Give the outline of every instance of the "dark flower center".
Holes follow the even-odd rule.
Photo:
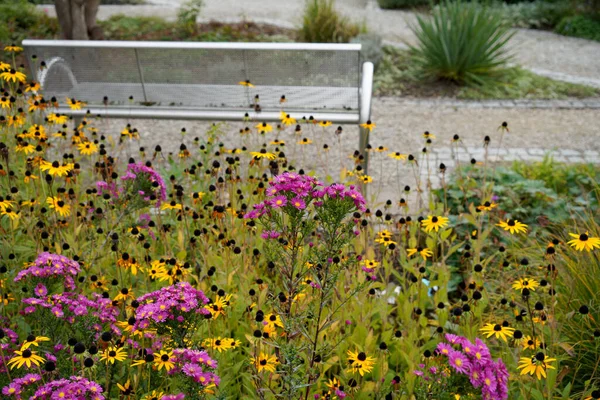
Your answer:
[[[161,356],[161,360],[164,362],[168,361],[170,357],[166,354],[165,354]]]
[[[433,223],[437,223],[438,222],[438,218],[435,216],[434,217],[433,216],[431,220]]]
[[[267,360],[266,359],[262,359],[261,361],[260,359],[260,365],[264,366],[265,365],[267,364]]]
[[[535,357],[536,359],[541,362],[544,361],[545,357],[546,356],[542,353],[540,352],[535,355]]]
[[[364,352],[360,352],[357,357],[357,359],[361,361],[365,361],[366,359],[366,354]]]
[[[110,351],[108,355],[110,356],[108,357],[114,357],[116,356],[116,352],[114,351]]]
[[[272,315],[269,317],[270,321],[276,321],[276,316],[274,315]]]
[[[507,223],[508,226],[515,226],[515,221],[513,220],[509,220]]]
[[[502,330],[502,327],[498,324],[497,323],[494,327],[494,331],[498,331],[497,332]]]
[[[24,358],[28,358],[32,356],[32,354],[31,350],[28,349],[22,352],[22,357]]]
[[[579,236],[579,240],[582,241],[587,241],[589,239],[587,235],[586,234],[582,234]]]
[[[216,346],[220,346],[221,344],[221,340],[216,340],[215,343]]]

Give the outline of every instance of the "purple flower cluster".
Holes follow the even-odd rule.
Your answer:
[[[43,308],[50,309],[53,315],[59,319],[63,319],[71,323],[75,322],[75,317],[85,316],[89,315],[98,318],[101,323],[115,323],[119,312],[119,308],[113,307],[111,299],[102,297],[101,295],[96,293],[92,294],[92,299],[88,299],[86,296],[70,292],[52,295],[45,299],[37,298],[34,297],[23,299],[23,302],[29,306],[23,311],[30,314],[36,310],[35,306],[39,306]]]
[[[352,200],[357,209],[364,211],[366,202],[364,198],[354,185],[347,187],[341,184],[334,184],[327,186],[322,182],[312,177],[289,172],[286,172],[273,178],[266,192],[268,197],[266,200],[253,206],[253,210],[247,213],[244,218],[251,219],[258,218],[274,210],[286,207],[301,210],[305,209],[307,205],[314,201],[314,205],[318,207],[322,205],[326,199],[343,199],[348,198]]]
[[[450,334],[445,334],[446,339],[449,343],[439,343],[436,350],[441,354],[448,357],[450,366],[458,373],[468,375],[471,383],[476,388],[481,388],[483,400],[504,400],[508,398],[508,380],[509,374],[504,363],[501,359],[493,361],[488,347],[477,337],[474,344],[464,337]],[[455,350],[454,346],[460,346],[460,350]]]
[[[185,397],[186,396],[182,393],[180,393],[176,395],[166,395],[161,398],[163,400],[183,400]]]
[[[150,201],[153,194],[158,205],[167,198],[167,191],[164,181],[158,172],[142,163],[128,164],[126,174],[121,177],[121,181],[133,181],[138,193],[145,201]]]
[[[14,280],[16,282],[20,281],[28,277],[39,278],[51,278],[64,277],[64,287],[69,290],[75,290],[76,286],[73,277],[80,272],[80,267],[79,263],[64,256],[47,252],[43,252],[38,255],[35,261],[26,268],[18,273]]]
[[[103,400],[106,398],[102,395],[103,389],[99,384],[82,377],[76,376],[72,376],[68,379],[61,379],[52,381],[40,387],[30,399],[35,400],[65,399],[66,400]]]
[[[177,359],[176,367],[168,373],[172,374],[181,372],[185,375],[193,379],[194,382],[203,386],[211,384],[219,385],[220,381],[220,377],[210,370],[213,370],[217,368],[217,362],[209,356],[207,352],[198,350],[180,349],[174,349],[173,352]]]
[[[174,321],[182,324],[185,320],[185,315],[192,313],[196,313],[206,315],[211,313],[202,306],[209,303],[210,301],[201,290],[195,289],[187,282],[181,282],[174,285],[162,288],[159,290],[144,295],[138,298],[140,305],[136,310],[136,321],[132,328],[134,331],[146,329],[153,325],[163,323],[167,321]]]
[[[16,378],[7,386],[3,387],[2,392],[3,396],[13,397],[17,399],[21,399],[23,390],[27,386],[33,384],[41,380],[41,376],[37,374],[27,374],[20,378]]]

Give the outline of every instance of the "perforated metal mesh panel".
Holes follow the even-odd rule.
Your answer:
[[[164,107],[174,106],[189,108],[247,109],[253,105],[255,95],[259,95],[261,108],[265,111],[276,111],[280,109],[280,97],[285,94],[287,101],[285,109],[289,111],[357,111],[359,106],[360,60],[359,51],[343,50],[250,49],[178,48],[105,48],[38,46],[26,45],[31,68],[38,80],[42,81],[45,97],[56,96],[59,100],[70,97],[85,101],[91,106],[102,106],[105,95],[112,106],[128,106],[132,95],[134,103]],[[247,88],[237,83],[248,79],[255,87]],[[42,61],[46,64],[45,70],[39,69]]]

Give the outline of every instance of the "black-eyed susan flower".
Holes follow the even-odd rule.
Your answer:
[[[297,142],[297,144],[304,145],[312,144],[314,142],[311,139],[307,138],[303,138],[302,140]]]
[[[37,147],[32,144],[24,141],[21,141],[16,144],[15,151],[18,153],[31,154],[35,152],[36,148]]]
[[[77,145],[78,150],[79,150],[82,155],[90,155],[94,154],[98,152],[98,147],[95,143],[91,142],[84,142],[86,143],[81,143]]]
[[[172,350],[162,350],[154,355],[154,363],[157,367],[158,372],[164,367],[167,372],[175,367],[174,360],[175,362],[175,358]]]
[[[508,231],[512,234],[517,233],[526,233],[527,231],[527,225],[522,223],[517,220],[510,219],[506,221],[502,221],[495,225],[500,227],[506,231]]]
[[[13,44],[8,45],[4,47],[4,51],[9,52],[11,52],[15,53],[23,51],[23,48],[12,43]]]
[[[325,128],[326,127],[328,127],[332,125],[332,122],[330,121],[320,121],[319,120],[318,125]]]
[[[360,127],[367,129],[368,129],[370,133],[376,126],[377,125],[370,120],[369,119],[366,123],[360,124]]]
[[[515,329],[501,324],[497,324],[487,323],[484,327],[479,330],[487,335],[487,339],[494,335],[497,339],[501,339],[507,343],[507,338],[512,337]]]
[[[550,363],[557,360],[556,359],[548,357],[542,352],[538,352],[537,354],[531,357],[521,357],[517,369],[521,369],[520,375],[525,375],[527,374],[534,375],[534,373],[539,381],[542,377],[546,378],[546,369],[556,369]]]
[[[494,208],[497,207],[497,204],[493,202],[487,201],[477,207],[478,210],[483,211],[490,211]]]
[[[14,204],[14,201],[11,200],[7,198],[0,196],[0,211],[6,211],[7,208],[11,208]]]
[[[373,181],[372,177],[368,175],[361,175],[359,178],[362,183],[365,184],[372,183]]]
[[[255,158],[258,159],[266,158],[266,159],[270,160],[274,160],[276,157],[276,155],[272,153],[268,152],[264,149],[262,149],[258,152],[250,152],[250,155]]]
[[[70,215],[71,210],[71,206],[63,201],[63,200],[55,196],[51,197],[47,197],[46,202],[48,204],[49,208],[54,209],[61,217],[65,217]]]
[[[125,384],[121,385],[120,383],[117,383],[117,386],[121,395],[124,396],[130,396],[134,394],[134,390],[129,379],[128,379]]]
[[[238,82],[239,85],[250,88],[251,88],[255,86],[249,81],[251,80],[246,80]]]
[[[217,319],[221,315],[225,315],[225,309],[229,306],[232,295],[229,294],[225,296],[221,296],[217,295],[215,300],[210,304],[204,306],[204,308],[210,311],[213,319]]]
[[[263,122],[258,124],[254,127],[259,131],[259,133],[263,134],[269,132],[271,132],[273,129],[271,125],[265,122]]]
[[[284,112],[281,112],[280,116],[281,122],[284,125],[289,126],[293,125],[297,123],[296,119],[290,116],[291,115]]]
[[[157,390],[153,390],[153,391],[147,394],[143,397],[142,396],[142,400],[161,400],[164,396],[164,392],[161,392]]]
[[[109,363],[113,364],[117,361],[120,362],[124,361],[127,357],[126,351],[122,348],[118,348],[115,346],[108,346],[104,351],[100,359],[102,361],[106,361],[107,365]]]
[[[67,104],[70,108],[72,110],[81,110],[82,107],[86,105],[86,103],[82,101],[74,99],[75,98],[68,98],[67,96],[66,100]]]
[[[512,287],[513,289],[522,291],[526,289],[533,291],[538,287],[539,287],[539,282],[532,278],[521,278],[513,282]]]
[[[32,81],[28,83],[25,88],[25,92],[35,92],[39,91],[41,87],[40,83],[35,81]]]
[[[180,204],[173,200],[174,201],[162,203],[161,210],[182,210],[182,204]]]
[[[435,135],[431,134],[429,131],[425,131],[423,134],[423,137],[426,139],[435,139]]]
[[[416,247],[418,248],[410,248],[406,250],[408,255],[406,256],[411,257],[416,254],[420,254],[424,261],[428,258],[433,256],[433,252],[428,248]]]
[[[582,234],[569,233],[569,235],[574,238],[567,243],[578,251],[584,251],[582,250],[590,251],[600,247],[600,238],[596,237],[590,237],[588,232]]]
[[[1,96],[3,97],[0,97],[0,108],[3,109],[7,109],[11,108],[12,104],[9,97],[5,96]]]
[[[535,339],[528,335],[527,335],[520,339],[520,343],[524,351],[525,350],[535,350],[540,347],[541,343],[539,339],[535,338]]]
[[[396,160],[404,160],[408,157],[406,155],[399,152],[391,152],[393,153],[389,153],[388,156],[389,157]]]
[[[13,221],[19,219],[19,214],[13,210],[9,208],[5,209],[7,210],[0,210],[0,216],[8,216],[9,219]]]
[[[449,219],[447,217],[439,216],[428,216],[428,218],[421,221],[422,226],[425,230],[425,231],[429,233],[430,231],[434,230],[438,232],[440,228],[444,228],[448,223]]]
[[[14,69],[11,69],[0,73],[0,78],[6,81],[7,82],[16,82],[25,83],[26,81],[26,75],[23,73]]]
[[[51,163],[47,161],[43,161],[40,165],[40,169],[45,172],[52,176],[67,176],[72,169],[71,165],[60,165],[58,161],[55,161]]]
[[[264,322],[266,327],[273,329],[277,327],[283,328],[284,326],[282,320],[280,316],[274,313],[271,313],[264,316]]]
[[[251,359],[254,363],[255,367],[259,373],[265,370],[272,373],[276,373],[276,367],[279,363],[279,362],[276,356],[267,354],[268,353],[261,352],[258,356]]]
[[[14,352],[15,356],[8,361],[7,365],[9,365],[11,369],[16,368],[21,368],[24,364],[28,369],[33,365],[37,367],[46,360],[38,355],[36,351],[32,351],[31,349],[26,349],[24,350],[15,350]]]
[[[52,113],[48,115],[48,122],[61,125],[67,123],[68,119],[68,115]]]
[[[372,357],[367,356],[366,352],[361,352],[348,350],[347,353],[348,357],[347,360],[349,368],[348,367],[347,372],[358,373],[362,376],[366,373],[370,373],[376,360]]]
[[[375,148],[370,149],[372,150],[371,151],[379,153],[380,153],[390,150],[387,147],[383,146],[379,146]]]
[[[585,400],[596,400],[600,399],[600,390],[594,390],[590,393],[591,394],[584,399]]]
[[[23,351],[27,349],[32,346],[39,346],[39,343],[42,342],[50,341],[50,338],[43,336],[39,336],[29,335],[26,339],[21,346],[20,350]]]
[[[9,70],[11,69],[11,65],[2,61],[0,61],[0,71],[4,71]]]
[[[203,347],[211,348],[216,350],[220,352],[229,350],[239,346],[240,342],[232,338],[224,338],[219,337],[215,338],[206,338],[203,342]]]

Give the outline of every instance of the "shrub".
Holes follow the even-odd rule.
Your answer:
[[[434,9],[431,18],[418,16],[416,25],[411,27],[418,40],[418,46],[411,46],[414,59],[419,65],[424,76],[452,81],[463,84],[482,84],[494,77],[500,75],[510,58],[505,47],[512,36],[507,25],[503,23],[500,16],[486,7],[481,7],[476,4],[469,4],[458,1],[445,0],[442,4]]]
[[[51,38],[58,33],[58,25],[56,19],[50,18],[35,8],[36,7],[23,0],[0,0],[0,43],[4,44],[19,43],[26,38]]]
[[[593,40],[600,41],[600,19],[595,19],[585,15],[578,15],[574,16],[564,17],[560,22],[556,28],[556,32],[564,35],[571,36]]]
[[[513,4],[499,4],[495,9],[501,14],[504,21],[514,27],[524,28],[545,29],[554,28],[560,21],[564,17],[572,14],[574,11],[571,5],[566,2],[557,2],[536,1],[532,2],[524,2]]]
[[[323,43],[346,43],[362,32],[366,32],[366,28],[350,21],[345,17],[341,16],[334,8],[334,0],[308,0],[306,5],[303,17],[303,24],[300,31],[301,40],[306,42]]]

